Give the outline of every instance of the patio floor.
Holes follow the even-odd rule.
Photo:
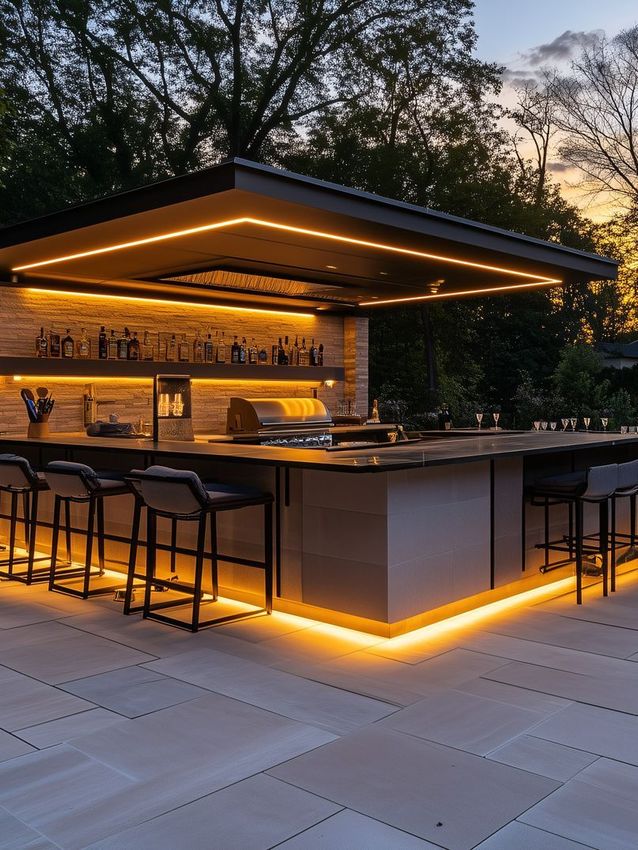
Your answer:
[[[0,850],[90,849],[119,850],[414,850],[441,847],[453,850],[521,850],[636,849],[638,836],[638,572],[621,576],[615,597],[602,600],[599,586],[587,589],[583,606],[577,609],[572,594],[520,607],[441,635],[437,630],[388,641],[279,614],[192,634],[120,614],[110,598],[86,602],[2,581],[0,592]]]

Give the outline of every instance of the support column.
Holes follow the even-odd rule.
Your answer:
[[[367,318],[353,317],[345,317],[344,322],[344,351],[345,385],[344,397],[354,401],[357,414],[368,416],[370,403],[368,396],[368,363],[369,323]]]

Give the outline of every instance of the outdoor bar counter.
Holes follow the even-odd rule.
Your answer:
[[[383,634],[394,634],[570,574],[571,568],[540,574],[542,555],[534,546],[543,539],[543,510],[524,504],[524,486],[543,474],[586,468],[590,465],[634,459],[638,454],[638,436],[602,433],[489,432],[431,436],[420,442],[375,449],[337,452],[229,444],[204,434],[191,443],[126,439],[91,438],[81,434],[62,434],[39,440],[13,436],[0,437],[0,451],[16,451],[40,467],[54,459],[77,460],[98,468],[125,472],[156,463],[196,470],[203,479],[256,485],[276,495],[276,550],[278,596],[275,608]],[[220,519],[220,551],[253,558],[260,546],[260,521],[250,510]],[[107,515],[107,555],[113,569],[124,569],[132,499],[124,495]],[[251,579],[238,566],[222,565],[221,585],[231,597],[252,601]],[[554,539],[567,532],[567,508],[560,506],[551,510],[551,534]],[[180,574],[187,574],[191,564],[185,553],[195,544],[186,531],[180,533]],[[617,529],[627,531],[628,517],[620,500]],[[594,531],[596,514],[594,505],[586,518]],[[47,507],[42,512],[46,537]]]

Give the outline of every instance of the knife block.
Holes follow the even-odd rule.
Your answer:
[[[50,436],[49,423],[48,421],[43,421],[35,423],[31,422],[28,424],[27,437],[30,438],[46,438]]]

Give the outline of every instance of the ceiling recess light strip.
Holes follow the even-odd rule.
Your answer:
[[[313,319],[317,317],[312,313],[281,310],[276,308],[270,309],[266,308],[246,307],[200,302],[182,301],[150,297],[122,295],[107,293],[94,293],[80,292],[34,287],[28,287],[27,291],[33,293],[42,293],[55,296],[76,297],[117,300],[127,302],[135,301],[147,304],[152,303],[175,306],[202,308],[212,310],[223,310],[233,312],[242,312],[264,314],[275,314],[289,316],[297,318],[304,318]]]
[[[15,272],[48,266],[59,263],[132,248],[176,238],[217,230],[243,224],[249,224],[270,229],[310,236],[321,239],[385,251],[415,258],[439,261],[455,265],[506,274],[549,283],[550,279],[541,276],[500,267],[383,243],[266,220],[249,217],[238,218],[211,223],[192,228],[169,232],[126,242],[114,244],[13,267],[11,271]]]
[[[475,295],[484,295],[492,293],[501,293],[504,291],[508,291],[558,285],[564,282],[560,279],[542,279],[544,280],[534,282],[492,287],[480,289],[444,292],[417,296],[403,297],[394,299],[374,300],[359,303],[359,307],[384,305],[455,297]]]

